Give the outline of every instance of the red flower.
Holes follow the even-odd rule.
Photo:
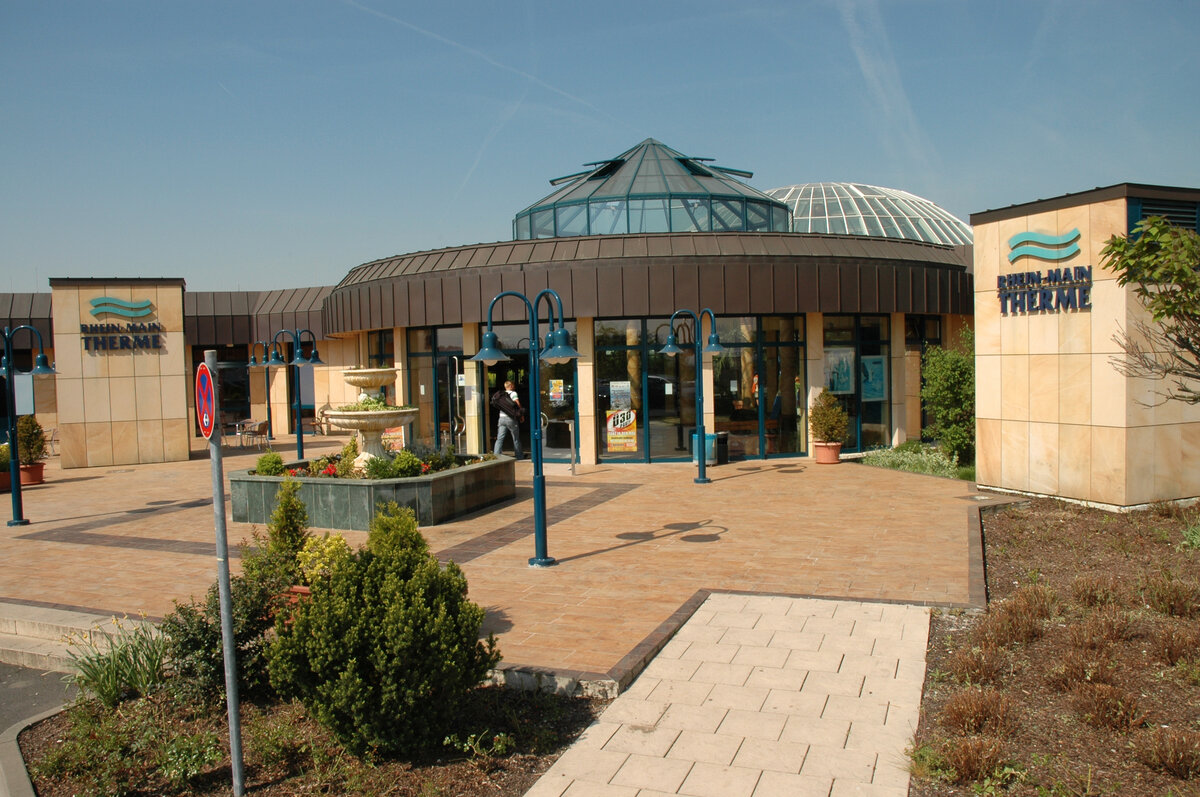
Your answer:
[[[423,462],[421,465],[421,473],[428,473],[431,469],[431,464]]]
[[[292,476],[297,476],[301,475],[301,469],[289,469],[289,474]],[[305,471],[304,475],[307,475],[307,472]]]
[[[337,470],[334,464],[330,464],[322,471],[323,475],[330,476],[336,475]]]

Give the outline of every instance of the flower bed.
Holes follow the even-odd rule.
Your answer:
[[[515,461],[506,456],[495,459],[468,463],[455,468],[412,477],[387,479],[335,478],[308,476],[262,476],[250,471],[237,471],[230,474],[233,521],[264,524],[269,521],[279,486],[285,477],[300,482],[300,498],[308,510],[310,527],[326,529],[367,530],[378,503],[392,501],[412,508],[422,526],[433,525],[515,497]],[[307,473],[308,461],[286,462],[287,470]]]

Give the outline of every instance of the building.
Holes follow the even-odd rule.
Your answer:
[[[649,139],[619,155],[552,182],[556,191],[514,215],[514,241],[453,247],[383,258],[352,268],[336,286],[255,293],[191,293],[180,279],[51,280],[51,294],[0,296],[0,316],[41,328],[59,373],[35,392],[43,425],[58,427],[65,468],[184,458],[197,429],[192,409],[192,377],[205,349],[217,349],[224,422],[269,416],[275,435],[294,429],[297,403],[304,418],[355,399],[339,375],[346,367],[395,366],[400,370],[393,400],[421,408],[407,438],[477,452],[488,449],[496,421],[485,397],[509,377],[522,393],[540,389],[549,459],[566,459],[574,447],[581,462],[651,462],[689,460],[694,417],[695,371],[691,353],[670,358],[659,352],[673,330],[682,343],[714,332],[669,320],[675,309],[712,309],[725,353],[702,361],[706,430],[726,433],[731,459],[808,455],[807,406],[824,386],[834,391],[852,416],[848,452],[896,444],[921,433],[919,354],[923,346],[953,339],[970,321],[975,296],[969,228],[931,203],[903,192],[854,184],[806,184],[762,193],[744,182],[752,173],[722,168]],[[523,303],[509,299],[496,304],[491,320],[510,361],[491,369],[468,361],[478,348],[493,296],[513,290],[532,299],[547,287],[560,294],[578,362],[541,368],[541,385],[529,385],[529,324]],[[323,365],[268,369],[261,365],[272,343],[307,353],[318,347]]]
[[[1071,498],[1104,506],[1123,507],[1200,496],[1200,408],[1176,401],[1162,402],[1152,381],[1124,376],[1114,365],[1122,356],[1115,337],[1145,313],[1132,289],[1118,285],[1115,274],[1103,267],[1101,252],[1110,236],[1127,236],[1141,219],[1154,215],[1165,216],[1178,226],[1200,230],[1200,190],[1126,183],[974,214],[975,312],[977,391],[977,482],[982,486]]]

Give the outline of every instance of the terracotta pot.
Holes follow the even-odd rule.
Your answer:
[[[843,444],[840,442],[814,442],[815,455],[817,464],[838,464],[840,461],[840,451]]]
[[[39,462],[30,464],[22,464],[19,466],[20,470],[20,481],[21,485],[34,485],[44,483],[44,462]]]

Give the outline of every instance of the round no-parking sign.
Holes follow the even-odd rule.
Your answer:
[[[201,431],[205,439],[210,439],[215,425],[215,388],[211,372],[206,363],[200,363],[196,377],[195,402],[198,422]]]

